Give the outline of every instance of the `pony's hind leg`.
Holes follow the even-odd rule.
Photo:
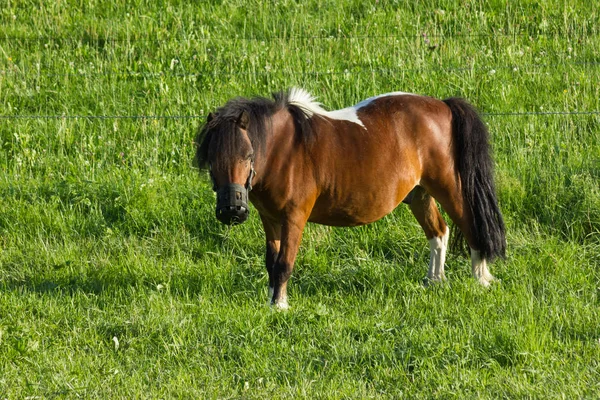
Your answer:
[[[489,271],[487,266],[487,262],[485,258],[481,257],[480,251],[471,248],[471,257],[472,271],[473,275],[483,287],[488,287],[492,282],[497,280]]]
[[[467,207],[464,207],[464,203],[456,185],[448,185],[454,189],[447,188],[445,191],[440,187],[430,187],[436,199],[452,220],[459,228],[470,248],[472,272],[476,280],[483,286],[487,287],[496,279],[489,271],[487,265],[487,260],[481,256],[481,252],[477,248],[471,227],[472,216]]]
[[[490,150],[488,129],[474,107],[462,99],[453,98],[444,100],[451,112],[452,154],[447,154],[435,158],[436,165],[453,165],[452,171],[446,170],[446,177],[438,168],[437,173],[431,173],[432,180],[442,185],[451,197],[437,197],[435,192],[429,191],[440,203],[454,221],[459,226],[471,248],[471,257],[473,273],[476,279],[484,286],[488,286],[494,279],[487,269],[487,262],[497,257],[504,257],[506,249],[505,227],[495,191],[493,175],[493,162]],[[450,158],[446,163],[440,158]],[[430,171],[436,171],[434,166]]]
[[[449,232],[447,225],[437,207],[435,201],[422,187],[418,186],[411,193],[410,207],[412,212],[424,231],[430,245],[430,254],[429,269],[425,282],[439,282],[445,280],[444,266],[448,244]]]

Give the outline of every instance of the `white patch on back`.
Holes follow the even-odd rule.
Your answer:
[[[364,128],[364,125],[360,119],[357,114],[357,109],[354,107],[348,107],[343,109],[327,112],[323,115],[332,119],[349,121],[358,124]]]
[[[327,111],[321,107],[321,103],[317,102],[314,96],[304,89],[294,87],[290,90],[289,97],[289,102],[299,107],[310,117],[315,114],[338,120],[344,120],[352,122],[366,128],[356,113],[358,110],[368,105],[379,98],[391,96],[408,95],[414,95],[410,93],[400,92],[395,92],[383,94],[366,99],[353,106],[338,110],[332,111]]]

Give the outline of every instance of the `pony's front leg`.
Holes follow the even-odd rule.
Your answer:
[[[270,305],[273,298],[274,288],[274,267],[277,261],[280,249],[281,231],[281,223],[270,221],[267,217],[260,215],[264,228],[266,239],[266,254],[265,259],[269,280],[269,289],[268,300]]]
[[[306,223],[307,219],[303,217],[292,218],[286,219],[281,226],[282,230],[280,248],[275,265],[274,263],[272,274],[270,272],[270,281],[273,285],[273,294],[271,304],[280,309],[288,309],[287,290],[287,283],[292,273],[295,261],[300,244],[303,230]]]

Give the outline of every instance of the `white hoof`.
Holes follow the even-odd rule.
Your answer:
[[[489,273],[477,279],[480,284],[484,287],[490,287],[490,285],[494,283],[500,281]]]
[[[423,278],[423,286],[426,287],[441,284],[446,282],[446,278],[444,274],[440,276],[436,276],[432,277],[426,276],[428,277]]]
[[[488,287],[497,280],[489,271],[487,267],[486,259],[482,258],[479,251],[471,249],[471,255],[472,271],[473,275],[478,282],[484,287]]]
[[[289,305],[286,299],[285,301],[281,301],[272,304],[272,308],[278,311],[286,311],[289,309]]]

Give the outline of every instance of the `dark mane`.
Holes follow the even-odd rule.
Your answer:
[[[302,108],[289,102],[289,91],[273,93],[273,99],[261,97],[245,98],[240,97],[232,99],[209,115],[205,123],[199,127],[198,133],[195,139],[196,151],[195,160],[199,168],[206,167],[210,157],[209,150],[209,144],[213,139],[219,141],[222,146],[218,146],[221,152],[233,153],[235,149],[235,143],[224,143],[235,136],[240,118],[244,113],[247,117],[248,135],[256,155],[264,155],[266,147],[266,141],[271,132],[271,117],[278,111],[286,107],[293,119],[296,130],[295,134],[298,140],[307,140],[311,137],[312,129],[310,118]],[[235,154],[221,154],[222,158],[228,159]]]

